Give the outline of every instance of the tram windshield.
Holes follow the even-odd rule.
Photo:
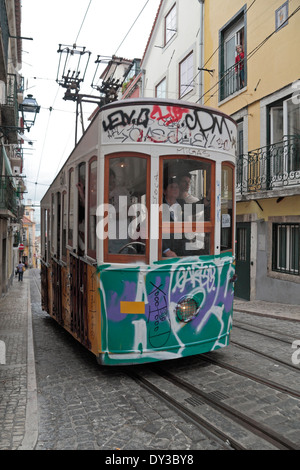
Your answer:
[[[161,233],[162,231],[162,257],[173,257],[192,256],[206,254],[210,254],[213,215],[212,212],[213,204],[211,195],[214,195],[213,181],[212,177],[213,173],[213,163],[191,157],[182,159],[168,157],[163,160],[163,203]]]
[[[147,209],[147,192],[149,189],[147,186],[147,158],[135,157],[122,157],[110,158],[109,163],[109,193],[108,197],[109,205],[108,238],[108,254],[144,255],[146,250],[146,245],[145,241],[148,232]]]

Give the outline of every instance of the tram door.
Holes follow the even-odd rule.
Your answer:
[[[42,294],[41,301],[42,307],[44,311],[49,312],[48,299],[48,284],[47,267],[42,262],[41,265],[41,278]]]
[[[71,329],[76,335],[82,344],[89,348],[90,347],[88,337],[88,326],[87,303],[87,265],[80,259],[70,254],[71,283]]]
[[[62,297],[61,274],[61,265],[54,261],[52,263],[53,286],[54,287],[53,292],[53,314],[58,322],[63,325],[62,308]]]
[[[251,223],[237,223],[236,232],[236,273],[238,278],[235,287],[235,297],[241,298],[246,300],[250,300],[250,253],[251,231]]]

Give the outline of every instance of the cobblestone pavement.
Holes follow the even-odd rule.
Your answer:
[[[92,449],[113,450],[117,449],[130,450],[176,450],[219,449],[220,445],[213,438],[203,434],[195,425],[186,421],[171,408],[144,389],[138,386],[126,373],[124,368],[105,368],[98,365],[93,355],[88,352],[41,310],[39,293],[36,284],[32,283],[30,293],[30,280],[34,274],[34,270],[25,273],[23,284],[15,280],[8,293],[0,301],[0,340],[6,345],[6,362],[0,365],[0,449]],[[253,304],[235,300],[235,309],[246,312],[255,309],[254,313],[276,317],[284,317],[287,311],[296,320],[300,321],[300,308],[260,303]],[[31,328],[33,324],[33,338]]]

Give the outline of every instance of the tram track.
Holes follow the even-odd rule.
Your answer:
[[[285,393],[295,398],[300,399],[300,392],[299,392],[284,385],[282,385],[249,372],[237,367],[224,362],[220,360],[217,360],[203,353],[200,358],[207,363],[216,365],[227,370],[261,384],[273,389],[279,392]]]
[[[145,377],[144,373],[139,373],[135,371],[131,371],[127,374],[156,396],[168,403],[171,407],[196,424],[203,430],[203,428],[223,443],[224,448],[235,450],[249,450],[248,446],[233,437],[238,431],[230,432],[232,425],[228,425],[227,430],[223,430],[218,426],[215,423],[224,420],[224,417],[236,423],[245,439],[245,433],[248,434],[248,438],[253,440],[254,435],[257,440],[255,445],[261,446],[263,442],[273,449],[286,450],[294,450],[299,449],[295,444],[262,424],[228,405],[222,402],[221,394],[210,394],[199,389],[192,384],[170,372],[166,371],[163,367],[155,365],[149,368],[151,372],[151,376]],[[172,388],[166,386],[160,381],[157,382],[157,376],[173,385]],[[188,398],[176,399],[180,395],[180,391],[190,395]],[[209,412],[205,415],[200,412],[203,406],[209,407]],[[217,417],[212,418],[211,410],[220,415]],[[187,404],[196,407],[193,412]],[[249,438],[249,432],[252,437],[253,438]]]
[[[234,327],[246,331],[258,334],[265,337],[279,341],[285,343],[290,344],[296,339],[289,335],[283,334],[277,331],[270,329],[265,328],[261,326],[255,326],[247,323],[234,321]],[[266,330],[270,332],[276,333],[281,336],[280,337],[269,334],[260,331],[256,331],[259,329],[262,330]],[[252,328],[247,328],[250,326]]]

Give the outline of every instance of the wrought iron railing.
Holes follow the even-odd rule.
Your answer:
[[[18,213],[18,202],[16,190],[15,186],[13,185],[12,178],[14,177],[8,176],[0,176],[0,210],[9,210],[13,215],[17,217]]]
[[[240,194],[268,190],[273,190],[277,188],[288,187],[296,185],[300,185],[300,136],[285,136],[283,141],[251,151],[246,155],[239,155],[237,162],[237,193]]]
[[[223,72],[220,77],[220,101],[221,101],[240,90],[246,86],[246,72],[245,68],[246,62],[244,58],[240,62],[230,67]]]

